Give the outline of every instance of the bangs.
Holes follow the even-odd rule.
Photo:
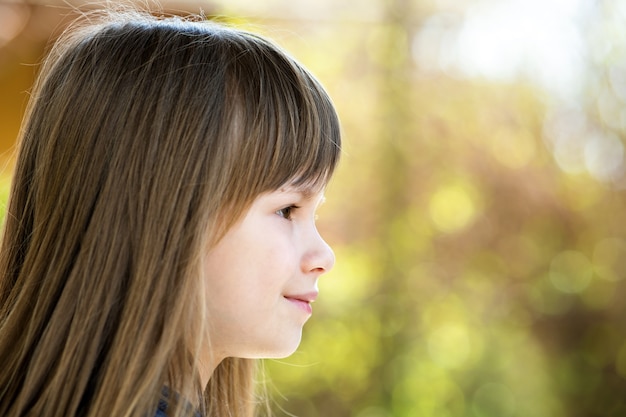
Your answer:
[[[236,138],[242,152],[240,160],[250,162],[245,168],[246,185],[250,193],[248,201],[260,194],[288,185],[314,190],[323,188],[331,177],[339,160],[341,149],[340,124],[332,102],[322,86],[310,73],[274,45],[252,35],[255,42],[235,58],[233,71],[234,95],[238,102],[235,106],[237,115]]]
[[[294,155],[293,175],[291,184],[298,186],[305,185],[314,188],[321,188],[325,186],[334,172],[339,160],[341,148],[340,125],[337,115],[329,97],[316,80],[311,78],[310,83],[303,92],[309,96],[307,101],[301,109],[303,117],[300,121],[300,129],[294,140],[295,149],[289,149]]]

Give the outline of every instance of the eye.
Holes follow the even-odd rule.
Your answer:
[[[298,206],[294,205],[290,205],[290,206],[280,209],[276,211],[276,214],[283,218],[287,220],[291,220],[294,211],[299,208]]]

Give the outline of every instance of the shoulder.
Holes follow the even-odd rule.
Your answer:
[[[166,408],[168,407],[162,407],[164,408],[158,407],[154,415],[154,417],[169,417],[166,411]],[[193,415],[193,417],[201,417],[201,415],[199,412],[195,411]]]
[[[154,417],[168,417],[164,410],[160,410],[162,409],[157,409],[156,413],[155,413]]]
[[[177,393],[170,393],[170,390],[166,387],[164,387],[161,394],[162,396],[159,401],[157,409],[153,417],[172,417],[167,414],[170,399],[173,398],[179,401],[183,401],[185,408],[191,414],[188,414],[192,417],[202,417],[198,410],[195,410],[188,401],[181,399]]]
[[[168,403],[166,398],[159,399],[159,403],[156,411],[154,417],[168,417],[167,413],[166,412]]]

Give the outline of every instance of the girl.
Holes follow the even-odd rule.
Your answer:
[[[327,94],[311,74],[272,43],[256,35],[210,23],[176,18],[157,19],[137,12],[111,12],[90,23],[67,31],[52,49],[36,82],[23,128],[0,254],[0,416],[178,416],[200,414],[211,416],[251,416],[256,402],[253,384],[254,358],[287,356],[295,350],[317,294],[317,279],[334,265],[333,253],[317,232],[313,216],[338,160],[340,140],[338,119]]]

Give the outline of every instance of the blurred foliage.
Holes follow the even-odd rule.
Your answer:
[[[327,191],[328,202],[320,209],[319,227],[338,255],[335,269],[320,281],[321,295],[299,351],[288,359],[265,361],[278,416],[292,414],[302,417],[510,417],[514,416],[557,417],[626,416],[626,303],[621,299],[626,290],[626,209],[623,144],[626,137],[626,26],[617,2],[595,1],[595,16],[587,22],[589,38],[584,95],[575,103],[554,99],[528,80],[506,82],[458,76],[445,71],[420,71],[412,54],[412,39],[438,2],[380,1],[381,19],[369,22],[259,19],[244,24],[286,29],[267,32],[313,70],[328,88],[341,114],[345,138],[342,166]]]

